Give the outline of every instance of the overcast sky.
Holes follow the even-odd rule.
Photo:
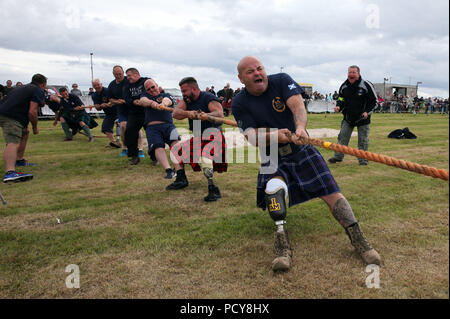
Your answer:
[[[112,81],[112,66],[119,63],[125,68],[136,67],[143,76],[153,77],[162,87],[177,87],[178,81],[185,76],[195,76],[203,89],[214,84],[216,91],[229,82],[234,89],[241,85],[237,77],[236,67],[239,60],[246,55],[255,55],[264,63],[268,74],[282,71],[291,75],[296,81],[314,84],[314,89],[322,93],[334,92],[346,78],[348,65],[360,65],[362,77],[375,83],[382,83],[384,76],[394,83],[415,85],[420,80],[419,95],[449,97],[449,0],[399,0],[392,1],[376,0],[334,0],[296,1],[292,0],[258,1],[185,0],[147,1],[82,1],[0,0],[0,83],[5,84],[6,80],[29,82],[33,73],[42,73],[49,78],[48,84],[69,84],[76,82],[83,88],[90,87],[91,73],[90,55],[92,51],[94,78],[100,78],[105,85]]]

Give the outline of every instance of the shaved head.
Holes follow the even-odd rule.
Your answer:
[[[243,73],[242,72],[243,67],[247,64],[253,62],[259,62],[257,63],[262,64],[256,57],[252,56],[247,56],[243,58],[242,58],[238,64],[237,69],[239,74]]]
[[[238,71],[238,76],[240,80],[245,86],[248,92],[253,95],[258,96],[264,93],[268,86],[268,80],[267,75],[263,66],[260,60],[255,57],[251,56],[246,56],[240,60],[237,67]]]

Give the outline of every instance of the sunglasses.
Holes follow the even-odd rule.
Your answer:
[[[154,85],[146,89],[148,91],[152,89],[155,89],[157,87]]]

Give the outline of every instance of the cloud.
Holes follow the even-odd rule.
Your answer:
[[[360,66],[364,77],[373,82],[382,82],[383,77],[391,77],[396,81],[406,84],[421,81],[429,88],[448,92],[449,23],[448,14],[448,1],[365,1],[361,0],[300,2],[291,0],[261,1],[183,1],[147,2],[134,0],[125,2],[87,1],[16,1],[1,1],[0,24],[2,31],[0,35],[1,80],[23,77],[28,69],[30,73],[40,72],[43,66],[50,76],[69,82],[89,83],[90,77],[89,53],[94,52],[94,76],[102,79],[105,83],[112,79],[111,67],[117,63],[129,67],[134,66],[168,86],[176,86],[180,78],[189,75],[195,76],[202,87],[213,85],[220,87],[229,81],[233,87],[241,86],[235,73],[237,62],[245,55],[256,55],[261,59],[270,73],[279,72],[281,68],[299,81],[313,83],[316,89],[324,93],[333,92],[345,78],[348,65],[355,64]]]

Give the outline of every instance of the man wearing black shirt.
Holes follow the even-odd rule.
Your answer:
[[[0,103],[0,127],[2,127],[6,146],[4,153],[4,158],[6,173],[3,180],[5,182],[19,182],[33,179],[33,174],[25,174],[15,171],[15,166],[32,166],[23,158],[29,134],[28,124],[31,123],[34,134],[38,134],[38,117],[37,110],[44,105],[44,92],[47,82],[47,78],[40,74],[35,74],[32,78],[32,83],[17,88],[9,93]]]
[[[112,103],[117,105],[118,119],[120,130],[120,138],[122,142],[123,148],[122,152],[120,153],[120,157],[127,156],[128,152],[125,142],[125,133],[127,124],[128,116],[128,108],[123,99],[124,98],[125,90],[128,84],[128,80],[124,74],[123,68],[119,65],[113,66],[113,75],[115,79],[111,81],[107,89],[109,101]],[[141,145],[142,138],[140,133],[138,144]]]
[[[53,96],[55,100],[57,100],[60,105],[60,119],[62,128],[66,136],[64,141],[70,141],[73,139],[73,135],[79,130],[83,130],[89,138],[89,142],[93,142],[94,138],[91,133],[90,129],[94,128],[98,125],[94,119],[86,112],[82,106],[84,105],[80,98],[74,94],[68,92],[67,87],[63,87],[59,89],[60,97]],[[73,129],[71,134],[69,128]]]
[[[110,141],[109,146],[120,149],[121,145],[115,142],[113,131],[114,124],[117,118],[117,105],[109,103],[108,93],[107,89],[103,87],[101,81],[98,79],[94,79],[92,83],[93,87],[95,90],[91,96],[95,106],[97,110],[103,110],[105,114],[102,125],[102,132],[107,136]]]
[[[189,119],[189,128],[193,133],[194,137],[189,140],[182,143],[178,143],[172,147],[171,153],[177,158],[179,164],[189,163],[194,171],[202,171],[208,182],[208,195],[203,199],[208,202],[215,201],[222,197],[219,188],[213,182],[213,172],[215,171],[219,173],[226,172],[228,165],[225,157],[226,149],[225,138],[222,132],[220,123],[218,124],[207,121],[200,121],[201,117],[206,114],[211,116],[223,118],[223,109],[217,97],[208,92],[200,91],[197,81],[192,77],[185,77],[178,83],[184,99],[178,103],[173,113],[173,117],[178,120]],[[176,172],[177,176],[175,182],[166,187],[167,190],[176,190],[186,187],[188,183],[183,169]]]
[[[144,82],[149,78],[141,77],[139,71],[134,68],[129,68],[126,72],[128,83],[125,89],[124,99],[128,108],[128,117],[125,135],[125,143],[128,149],[128,155],[131,159],[131,165],[136,165],[140,162],[139,157],[144,157],[142,147],[138,142],[139,137],[143,135],[141,130],[144,126],[145,116],[144,108],[140,106],[138,101],[144,91]]]
[[[352,131],[356,125],[358,132],[358,148],[367,152],[369,145],[369,136],[371,115],[377,104],[377,97],[372,83],[363,80],[360,75],[360,70],[358,66],[353,65],[348,68],[348,78],[341,86],[339,90],[339,95],[335,109],[335,112],[343,112],[344,118],[341,123],[341,129],[338,138],[338,144],[347,146],[351,137]],[[344,157],[344,153],[335,152],[334,157],[330,158],[329,162],[333,164],[342,161]],[[368,165],[368,160],[359,158],[359,165]]]

